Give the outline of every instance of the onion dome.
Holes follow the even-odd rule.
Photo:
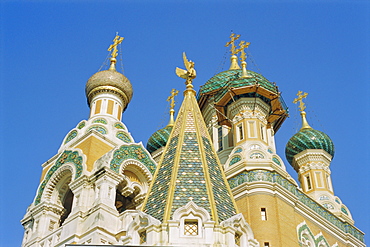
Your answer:
[[[285,153],[288,161],[292,166],[293,158],[294,156],[307,149],[323,149],[332,156],[334,156],[334,145],[332,141],[328,135],[320,131],[310,128],[301,130],[292,137],[291,137],[286,146]]]
[[[226,107],[239,98],[245,97],[249,97],[253,98],[258,97],[266,103],[271,106],[271,112],[267,119],[268,123],[272,124],[275,132],[277,131],[288,116],[288,109],[275,83],[271,82],[260,74],[253,71],[240,69],[231,69],[219,73],[210,78],[199,90],[197,98],[201,109],[205,106],[207,101],[214,100],[216,109],[223,114],[218,114],[218,121],[222,124],[227,124],[224,115],[226,115]]]
[[[334,145],[332,141],[328,135],[320,131],[313,129],[308,123],[306,117],[306,112],[303,110],[306,108],[302,100],[307,97],[308,94],[301,91],[299,91],[297,95],[298,97],[292,103],[300,103],[299,108],[302,119],[302,126],[299,132],[292,137],[291,137],[286,146],[285,152],[288,162],[293,166],[293,157],[298,154],[305,150],[310,149],[321,149],[325,151],[333,157],[334,155]]]
[[[174,99],[177,94],[178,94],[178,90],[172,89],[171,94],[168,98],[167,101],[171,102],[170,103],[170,109],[169,114],[170,112],[170,118],[169,122],[166,127],[159,130],[152,134],[147,143],[147,150],[151,153],[152,153],[161,148],[166,146],[167,143],[171,132],[173,128],[174,124],[174,115],[175,111],[174,109],[175,105],[175,101]]]
[[[129,80],[122,74],[116,71],[114,67],[110,66],[112,67],[108,70],[101,71],[96,73],[87,81],[85,89],[88,100],[89,106],[92,99],[95,95],[108,92],[113,93],[119,96],[122,101],[123,105],[123,109],[125,109],[132,98],[133,92],[132,86]],[[112,64],[112,58],[111,61]]]
[[[166,146],[168,140],[171,132],[173,128],[173,126],[167,126],[164,128],[159,130],[152,134],[152,135],[149,139],[146,147],[149,152],[152,153],[161,148]]]
[[[254,85],[257,84],[261,87],[275,93],[279,92],[277,88],[272,82],[268,81],[265,77],[258,73],[248,70],[249,77],[242,77],[242,69],[231,69],[217,74],[208,80],[200,89],[199,94],[206,94],[210,92],[218,91],[218,97],[223,97],[221,96],[227,93],[229,88],[235,88]]]

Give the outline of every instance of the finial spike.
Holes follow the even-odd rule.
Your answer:
[[[299,109],[302,119],[302,125],[301,130],[306,129],[312,129],[312,128],[308,123],[306,117],[306,112],[304,111],[306,107],[304,103],[303,104],[303,99],[307,97],[308,95],[308,93],[303,93],[302,91],[298,91],[297,96],[299,96],[295,99],[294,99],[293,103],[297,104],[299,101]]]
[[[237,50],[238,54],[239,52],[241,53],[240,58],[241,63],[242,67],[242,74],[241,78],[249,78],[252,76],[248,75],[248,73],[246,68],[247,66],[246,59],[246,55],[245,48],[248,48],[250,44],[250,42],[241,41],[239,44],[239,49]]]
[[[116,58],[118,54],[118,51],[117,46],[123,42],[124,37],[120,37],[118,34],[118,32],[116,32],[116,35],[114,39],[113,40],[113,44],[109,46],[108,51],[111,51],[111,57],[110,62],[111,62],[109,70],[116,70],[115,68],[116,60],[117,62]]]
[[[170,103],[170,120],[167,126],[173,126],[174,124],[174,117],[175,109],[174,111],[175,102],[174,97],[177,95],[179,91],[175,89],[172,89],[171,94],[167,99]]]

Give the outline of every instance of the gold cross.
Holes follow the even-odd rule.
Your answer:
[[[297,104],[295,103],[299,102],[299,109],[301,112],[305,110],[306,107],[302,100],[307,97],[308,93],[303,93],[302,91],[298,91],[297,96],[299,97],[295,99],[294,99],[293,103]]]
[[[170,109],[174,109],[175,103],[174,98],[178,93],[179,91],[175,89],[172,89],[171,94],[172,95],[167,98],[167,101],[170,101]]]
[[[113,44],[109,46],[108,51],[109,51],[113,50],[111,54],[112,59],[113,58],[116,58],[118,54],[117,51],[118,51],[117,49],[117,45],[121,43],[122,43],[122,42],[124,38],[125,37],[120,37],[117,32],[117,34],[114,39],[113,42]]]
[[[230,50],[232,55],[236,55],[234,54],[238,53],[235,48],[236,47],[234,43],[238,38],[239,40],[240,35],[235,35],[233,32],[230,36],[231,41],[227,42],[225,46],[226,47],[228,47],[231,43],[231,48]]]
[[[246,59],[246,53],[244,49],[245,49],[246,47],[247,49],[250,44],[250,42],[241,41],[239,44],[239,49],[236,50],[236,54],[237,53],[241,52],[240,61],[245,61]]]

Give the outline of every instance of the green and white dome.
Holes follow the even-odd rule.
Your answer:
[[[309,149],[322,149],[332,156],[334,156],[334,145],[332,141],[328,135],[320,131],[310,128],[301,129],[298,133],[291,137],[286,146],[285,152],[287,160],[292,166],[293,157],[303,151]]]
[[[171,132],[173,128],[173,126],[167,126],[164,128],[159,130],[152,134],[152,135],[149,139],[146,147],[149,152],[152,153],[161,148],[166,146],[168,140]]]

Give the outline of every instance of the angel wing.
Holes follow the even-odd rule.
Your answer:
[[[187,53],[183,52],[183,58],[184,64],[188,72],[189,70],[190,72],[191,66],[191,64],[188,60],[186,56],[186,54]]]
[[[177,76],[182,77],[180,78],[187,79],[188,77],[188,71],[181,69],[177,67],[176,68],[176,72]]]

